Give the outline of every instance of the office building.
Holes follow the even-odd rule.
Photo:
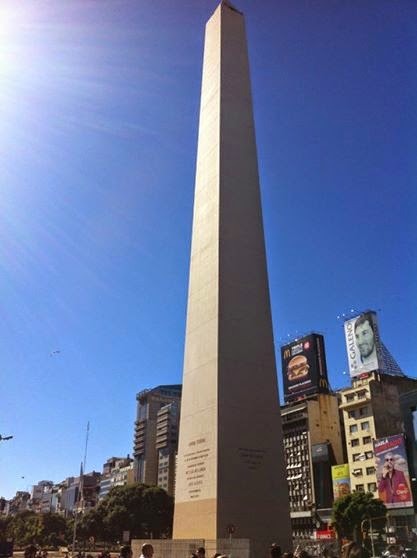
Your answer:
[[[330,520],[333,499],[331,473],[331,465],[343,463],[345,458],[342,436],[342,427],[340,419],[338,395],[330,393],[319,393],[281,407],[282,424],[286,462],[287,480],[289,488],[290,510],[292,530],[294,539],[303,538],[312,538],[316,529],[325,529]]]
[[[174,484],[175,470],[175,458],[178,442],[178,424],[182,385],[162,385],[151,389],[143,390],[137,394],[137,419],[135,423],[134,454],[134,473],[136,482],[140,482],[149,485],[159,485],[171,492]]]
[[[134,482],[134,470],[133,459],[128,456],[124,458],[120,457],[110,457],[103,466],[103,469],[99,486],[99,493],[98,497],[99,501],[105,498],[109,493],[111,489],[117,486],[125,486]]]

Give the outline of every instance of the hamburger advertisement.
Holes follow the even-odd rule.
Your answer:
[[[281,347],[281,351],[284,391],[284,400],[288,402],[316,392],[328,392],[327,370],[324,349],[324,341],[323,336],[314,333]]]

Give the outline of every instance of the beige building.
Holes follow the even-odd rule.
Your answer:
[[[294,538],[311,537],[318,526],[324,527],[329,522],[332,496],[331,465],[343,463],[345,458],[342,437],[342,428],[340,419],[338,394],[317,394],[304,400],[286,405],[281,408],[282,423],[286,461],[287,480],[289,488],[291,521]]]
[[[383,374],[374,372],[352,380],[352,387],[340,390],[341,400],[340,408],[343,414],[348,461],[350,469],[351,490],[377,493],[377,483],[373,445],[373,440],[387,436],[394,435],[402,432],[402,416],[400,404],[400,395],[417,388],[417,380],[406,377]]]

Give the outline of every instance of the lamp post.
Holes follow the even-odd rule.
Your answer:
[[[372,517],[374,518],[369,517],[362,520],[361,525],[361,530],[363,534],[364,528],[364,524],[365,522],[369,522],[370,531],[370,535],[372,552],[372,558],[375,558],[375,552],[373,536],[372,521],[373,520],[383,519],[387,520],[387,516],[380,516],[376,517]]]

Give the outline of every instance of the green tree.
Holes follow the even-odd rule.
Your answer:
[[[7,532],[7,536],[13,538],[17,546],[24,546],[28,544],[34,544],[39,543],[41,530],[41,516],[30,511],[24,511],[13,516],[8,526]]]
[[[40,515],[40,530],[38,543],[42,545],[52,546],[57,547],[66,543],[65,535],[67,524],[66,518],[56,513],[48,513]]]
[[[337,532],[339,537],[347,537],[362,542],[361,523],[367,519],[385,517],[387,512],[386,505],[379,499],[373,497],[372,493],[356,492],[347,495],[335,501],[333,505],[332,514],[332,522]],[[377,528],[380,524],[375,523],[374,527]]]
[[[121,539],[123,530],[129,530],[132,537],[138,538],[149,537],[158,537],[170,534],[172,529],[173,507],[173,498],[162,489],[158,487],[151,487],[137,483],[130,485],[113,488],[107,497],[103,499],[95,509],[90,511],[81,518],[79,531],[80,538],[86,538],[93,536],[98,540],[105,542],[114,542]]]
[[[77,531],[79,537],[85,540],[93,536],[97,540],[106,541],[108,538],[104,524],[104,517],[106,513],[106,508],[101,502],[96,507],[87,512],[81,519]],[[71,521],[71,533],[73,529],[73,521]]]
[[[165,491],[157,487],[146,487],[143,493],[143,519],[148,531],[147,535],[153,538],[161,538],[162,535],[171,535],[174,506],[173,498],[168,495]]]
[[[65,543],[66,519],[55,513],[39,514],[29,511],[25,511],[15,515],[10,518],[6,527],[6,536],[13,538],[17,546],[24,546],[28,544],[37,544],[43,546],[57,546]]]

